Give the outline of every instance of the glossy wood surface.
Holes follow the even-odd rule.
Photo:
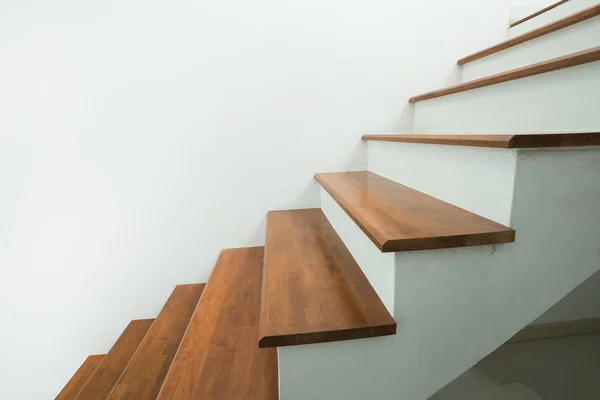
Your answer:
[[[512,149],[541,148],[577,147],[590,146],[600,146],[600,133],[565,133],[563,134],[521,134],[499,135],[478,135],[474,134],[456,135],[421,135],[389,134],[369,134],[363,135],[362,139],[369,141],[380,141],[414,143],[478,147]]]
[[[548,6],[517,21],[511,24],[510,25],[511,28],[520,24],[536,17],[544,13],[565,3],[570,0],[560,0]]]
[[[358,265],[323,213],[319,208],[289,211],[272,211],[268,213],[260,326],[260,347],[282,346],[326,342],[389,335],[396,333],[396,324]]]
[[[258,349],[258,328],[260,308],[263,257],[264,247],[255,247],[225,250],[221,253],[211,275],[160,393],[158,399],[163,400],[243,400],[278,400],[278,377],[277,354],[275,349]]]
[[[113,400],[155,400],[158,394],[176,353],[205,286],[204,284],[178,285],[169,298],[118,381],[108,399]]]
[[[594,48],[553,59],[516,69],[449,87],[419,95],[411,98],[408,102],[413,103],[431,99],[497,84],[511,81],[580,65],[600,60],[600,47],[594,47]]]
[[[535,39],[578,23],[582,22],[600,15],[600,3],[591,7],[541,27],[512,38],[506,41],[473,54],[458,61],[459,66],[502,51],[512,47]]]
[[[105,356],[104,354],[100,355],[90,355],[83,363],[56,398],[55,400],[73,400],[94,372]]]
[[[100,364],[77,396],[76,400],[105,400],[112,390],[152,324],[154,319],[132,320],[131,321]]]
[[[445,202],[433,197],[370,172],[347,172],[338,173],[317,174],[315,178],[356,223],[361,229],[382,252],[390,252],[449,248],[514,242],[515,230]]]

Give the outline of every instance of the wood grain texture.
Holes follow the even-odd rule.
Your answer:
[[[408,102],[413,103],[471,90],[533,76],[575,66],[581,65],[600,60],[600,47],[594,47],[594,48],[553,59],[486,77],[430,92],[410,98]]]
[[[505,226],[370,172],[346,172],[340,173],[317,174],[315,178],[332,197],[357,224],[360,228],[382,252],[390,252],[449,248],[514,242],[515,230]]]
[[[600,133],[566,133],[562,134],[519,134],[479,135],[475,134],[453,135],[435,135],[379,134],[369,134],[363,135],[362,139],[368,141],[380,141],[414,143],[460,146],[512,149],[545,148],[577,147],[592,146],[600,146]]]
[[[219,257],[186,333],[159,395],[158,400],[189,400],[195,399],[212,400],[278,400],[278,377],[277,354],[275,349],[258,349],[258,323],[259,319],[263,257],[264,247],[247,248],[224,250]]]
[[[100,364],[77,396],[76,400],[105,400],[112,390],[131,358],[134,354],[153,322],[153,319],[144,319],[131,321]]]
[[[201,284],[178,285],[173,292],[143,340],[108,398],[112,400],[155,400],[158,394],[200,298],[205,285]]]
[[[496,45],[480,51],[464,58],[460,59],[457,63],[461,65],[474,61],[510,48],[517,45],[539,38],[543,36],[557,31],[578,23],[582,22],[600,15],[600,3],[591,7],[531,31],[515,37]]]
[[[396,323],[344,244],[320,209],[307,209],[290,211],[272,211],[268,213],[260,324],[260,347],[268,347],[318,343],[396,334]]]
[[[544,8],[543,9],[529,15],[511,24],[510,25],[511,28],[520,24],[536,17],[544,13],[565,3],[570,0],[561,0]]]
[[[104,354],[100,355],[90,355],[83,363],[56,398],[55,400],[73,400],[94,372],[105,356]]]

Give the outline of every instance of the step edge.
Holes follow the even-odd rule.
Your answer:
[[[600,45],[593,48],[552,59],[485,77],[459,84],[421,94],[410,98],[408,103],[414,103],[472,90],[503,83],[526,78],[559,70],[578,66],[598,61],[600,60]]]
[[[259,348],[281,347],[334,342],[361,339],[384,336],[395,335],[397,332],[397,322],[392,323],[356,328],[325,331],[306,332],[290,334],[271,334],[259,337]]]
[[[588,20],[600,15],[600,3],[592,6],[533,30],[514,37],[502,42],[484,49],[462,58],[457,61],[457,65],[463,65],[512,48],[516,46],[561,30]]]
[[[382,253],[440,249],[451,248],[470,247],[474,246],[498,244],[511,243],[515,241],[516,231],[512,228],[486,218],[467,210],[415,189],[411,189],[433,198],[437,199],[452,207],[459,208],[473,215],[498,224],[500,229],[496,231],[445,236],[425,237],[405,239],[384,238],[378,240],[375,233],[368,230],[366,224],[359,221],[359,218],[351,213],[330,185],[321,177],[327,173],[316,173],[315,178],[328,193],[331,197],[357,225]],[[476,238],[479,240],[472,244],[464,244],[460,242],[468,239],[472,240]],[[439,242],[446,240],[448,243],[443,244]],[[416,247],[415,242],[422,243]],[[381,236],[383,236],[379,231],[375,231]]]
[[[494,140],[490,137],[497,135],[479,135],[475,134],[471,135],[467,134],[462,135],[446,134],[439,135],[389,134],[366,134],[362,136],[362,140],[369,141],[375,141],[441,145],[505,149],[516,150],[520,149],[553,148],[586,147],[600,146],[600,132],[580,132],[578,133],[559,133],[537,134],[512,134],[510,135],[498,134],[498,140]]]

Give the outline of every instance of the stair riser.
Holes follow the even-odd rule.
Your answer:
[[[415,132],[422,133],[529,133],[592,132],[600,130],[600,119],[598,94],[600,90],[600,61],[578,66],[445,96],[416,103],[415,110]]]
[[[280,400],[304,400],[310,398],[342,398],[352,400],[399,398],[406,400],[422,400],[428,398],[503,343],[597,271],[600,267],[598,251],[600,218],[597,202],[600,197],[600,150],[562,151],[520,151],[517,155],[517,171],[515,179],[515,204],[512,218],[518,237],[514,244],[453,249],[396,253],[394,315],[398,323],[398,334],[394,336],[279,349],[280,383]]]
[[[368,170],[385,177],[505,225],[510,225],[510,218],[513,199],[513,189],[516,165],[516,150],[406,143],[368,141]]]
[[[374,245],[347,214],[327,192],[325,189],[321,188],[321,208],[329,221],[346,246],[381,299],[392,316],[394,312],[394,280],[395,274],[394,253],[381,253],[379,249]]]
[[[547,11],[529,20],[515,26],[509,29],[509,36],[513,37],[530,31],[568,16],[592,6],[598,3],[598,0],[571,0],[557,7]]]
[[[524,43],[515,46],[508,49],[466,64],[463,67],[462,82],[473,80],[529,65],[570,54],[597,46],[600,35],[600,16],[591,19]]]

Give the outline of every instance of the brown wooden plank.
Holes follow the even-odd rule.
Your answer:
[[[209,400],[233,399],[256,400],[278,400],[278,379],[277,354],[275,349],[258,349],[258,323],[259,319],[263,256],[263,247],[223,250],[216,264],[158,397],[161,400],[194,400],[198,399]]]
[[[169,298],[118,381],[108,399],[113,400],[155,400],[166,376],[205,286],[205,284],[178,285]]]
[[[366,134],[361,139],[369,141],[381,141],[414,143],[478,147],[511,149],[542,148],[577,147],[588,146],[600,146],[600,133],[594,132],[589,133],[539,134],[517,134],[507,135],[503,134],[493,135],[463,134],[465,135],[433,135],[379,134]]]
[[[409,99],[409,103],[414,103],[453,94],[497,84],[511,81],[576,66],[600,60],[600,46],[594,48],[538,63],[490,76],[452,86],[413,97]]]
[[[511,24],[510,25],[511,28],[520,24],[536,17],[544,13],[565,3],[570,0],[561,0],[544,8],[543,9],[531,14],[530,15],[519,20]]]
[[[289,211],[271,211],[268,215],[260,326],[260,346],[265,347],[293,345],[337,341],[396,334],[396,324],[358,265],[323,213],[319,208]]]
[[[434,144],[445,145],[468,146],[500,148],[509,148],[511,139],[515,135],[425,135],[391,134],[366,134],[362,136],[362,140],[373,141],[404,142],[409,143]]]
[[[600,15],[600,4],[598,4],[571,15],[515,37],[496,45],[480,51],[459,60],[457,63],[461,65],[474,61],[510,48],[523,43],[539,38],[543,36],[557,31],[578,23],[582,22]]]
[[[358,225],[361,229],[382,252],[390,252],[449,248],[514,242],[515,230],[445,202],[433,197],[370,172],[346,172],[340,173],[317,174],[315,178],[332,197]]]
[[[104,354],[100,355],[90,355],[84,362],[58,395],[55,400],[73,400],[94,372],[105,356]]]
[[[76,400],[105,400],[110,393],[153,322],[153,319],[144,319],[131,321],[100,364],[77,396]]]

